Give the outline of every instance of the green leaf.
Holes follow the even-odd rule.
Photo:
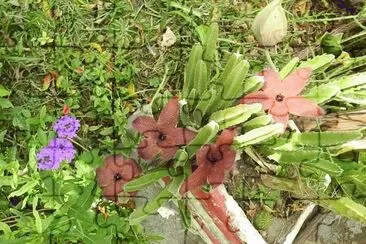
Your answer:
[[[338,96],[337,97],[342,100],[348,103],[351,103],[361,105],[366,105],[366,89],[361,90],[351,89],[338,94]]]
[[[181,187],[185,179],[185,177],[182,173],[181,175],[175,176],[175,177],[171,184],[170,183],[167,187],[169,191],[170,192],[178,199],[182,198],[181,197],[180,191],[180,187]]]
[[[303,162],[303,165],[309,166],[311,168],[316,168],[325,172],[332,176],[339,176],[341,175],[343,171],[341,167],[334,163],[324,159],[317,159],[319,160],[308,162]]]
[[[335,34],[326,33],[322,38],[321,41],[321,46],[325,53],[334,54],[335,56],[339,56],[342,52],[343,49],[341,44],[343,33]]]
[[[32,203],[32,210],[33,208],[32,212],[34,217],[35,217],[35,221],[36,229],[38,233],[42,233],[42,222],[38,212],[36,209],[38,202],[38,197],[34,197]]]
[[[113,133],[114,129],[114,127],[108,127],[99,132],[99,134],[104,135],[104,136],[111,135]]]
[[[295,68],[299,61],[299,59],[300,58],[296,57],[291,60],[283,67],[279,73],[280,77],[281,80],[285,79],[293,70]]]
[[[22,186],[19,190],[11,192],[8,197],[10,198],[11,197],[16,196],[20,196],[26,193],[31,193],[32,191],[38,183],[38,180],[36,179],[34,179],[27,182]]]
[[[200,60],[201,60],[203,52],[203,47],[199,44],[195,44],[197,45],[194,45],[191,51],[190,56],[188,62],[185,67],[184,76],[184,83],[182,93],[183,98],[187,98],[187,97],[191,90],[194,86],[194,81],[195,83],[194,77],[196,65],[199,59]]]
[[[303,162],[317,160],[315,159],[319,158],[321,152],[318,150],[299,150],[295,151],[276,151],[272,154],[267,157],[279,163],[301,163]]]
[[[216,23],[212,23],[209,27],[206,32],[206,38],[204,56],[204,60],[211,61],[211,62],[215,60],[216,46],[218,36],[219,28],[218,24]]]
[[[4,235],[6,239],[10,239],[12,235],[12,232],[10,228],[6,223],[2,222],[0,222],[0,230],[3,231]]]
[[[198,60],[198,61],[195,66],[194,77],[195,82],[194,83],[194,87],[196,91],[197,94],[202,94],[206,89],[209,81],[208,78],[209,71],[207,66],[206,62],[202,60]]]
[[[340,88],[338,86],[331,84],[321,84],[323,85],[313,87],[304,95],[303,96],[319,104],[323,103],[329,100],[333,97],[340,92]]]
[[[174,168],[183,167],[184,167],[187,162],[189,158],[187,152],[183,149],[179,149],[176,154],[175,156],[174,163]]]
[[[279,123],[275,124],[273,124],[254,129],[248,132],[243,135],[238,136],[234,138],[234,143],[238,149],[239,148],[240,148],[248,146],[254,144],[262,142],[272,137],[280,134],[283,133],[283,124]]]
[[[187,204],[187,200],[180,200],[182,201],[178,201],[178,205],[179,209],[183,222],[185,226],[185,228],[189,228],[191,226],[192,216],[188,208]]]
[[[296,144],[305,146],[320,147],[336,145],[345,143],[352,140],[356,140],[361,138],[362,137],[362,133],[358,131],[328,131],[324,132],[314,132],[296,133],[292,136],[291,141]]]
[[[9,100],[4,98],[0,98],[0,107],[4,109],[5,109],[13,107],[13,105]]]
[[[138,224],[150,215],[154,213],[162,206],[168,201],[172,198],[173,194],[169,191],[169,185],[172,184],[176,184],[178,180],[179,181],[180,181],[179,177],[175,177],[171,183],[163,189],[152,199],[151,199],[145,204],[137,208],[133,211],[129,217],[129,221],[130,225],[134,225]]]
[[[197,103],[198,99],[199,101],[198,95],[195,88],[192,88],[194,89],[190,89],[192,90],[190,91],[188,96],[187,99],[186,98],[189,108],[190,108],[194,107]]]
[[[264,83],[264,79],[263,76],[261,76],[255,75],[257,76],[252,76],[244,80],[243,87],[243,94],[247,94],[258,90],[262,87]]]
[[[363,73],[359,73],[352,75],[346,76],[342,76],[338,78],[334,79],[334,81],[329,84],[332,84],[338,86],[342,90],[356,86],[366,84],[366,72],[361,72]]]
[[[127,192],[133,192],[141,189],[160,180],[162,178],[166,176],[170,176],[172,172],[167,169],[159,169],[151,172],[149,172],[142,176],[129,182],[124,185],[124,190]]]
[[[5,97],[10,95],[10,91],[9,91],[2,85],[0,85],[0,97]]]
[[[6,128],[5,130],[1,131],[0,132],[0,143],[3,143],[4,141],[5,136],[7,132]]]
[[[201,146],[206,144],[208,143],[215,137],[219,130],[219,125],[214,121],[210,121],[206,126],[202,127],[194,139],[186,146],[186,150],[188,154],[188,157],[191,158]]]
[[[331,200],[321,200],[317,202],[322,205],[324,207],[336,212],[337,213],[344,216],[366,223],[366,207],[353,201],[353,200],[347,197],[342,197],[342,198]]]
[[[211,115],[210,120],[215,121],[219,126],[219,130],[222,130],[227,128],[244,122],[254,114],[260,112],[262,108],[262,105],[258,103],[254,104],[242,104],[222,110],[216,112]]]
[[[211,89],[204,92],[200,98],[201,98],[198,102],[197,106],[196,107],[193,112],[193,117],[195,122],[199,125],[201,124],[202,120],[202,119],[206,114],[207,112],[211,110],[211,106],[213,103],[217,95],[216,89],[212,88]]]
[[[302,68],[309,67],[313,70],[311,71],[316,71],[321,68],[330,64],[335,58],[336,57],[332,54],[322,54],[324,55],[316,56],[316,57],[301,63],[298,68]]]
[[[247,131],[252,129],[267,125],[272,121],[273,121],[272,117],[269,115],[263,115],[254,118],[246,122],[242,125],[243,129]]]

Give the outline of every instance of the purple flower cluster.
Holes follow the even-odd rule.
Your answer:
[[[53,127],[59,138],[74,138],[77,136],[76,132],[77,132],[80,126],[80,122],[74,117],[68,115],[64,115],[66,116],[62,116],[59,120],[57,120]]]
[[[51,140],[48,145],[40,150],[37,155],[38,164],[38,168],[42,170],[47,170],[58,169],[62,162],[65,161],[70,162],[74,159],[76,152],[72,143],[68,138],[73,138],[77,136],[76,134],[80,126],[80,122],[76,118],[71,116],[65,115],[60,118],[54,125],[53,128],[57,133],[58,137]]]

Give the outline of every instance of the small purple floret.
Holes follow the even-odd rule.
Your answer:
[[[65,138],[74,138],[78,135],[76,134],[80,126],[80,124],[79,120],[72,116],[66,115],[64,116],[63,116],[58,120],[56,122],[53,127],[53,128],[56,132],[58,136],[58,137]]]

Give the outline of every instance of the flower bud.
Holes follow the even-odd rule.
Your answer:
[[[282,41],[285,36],[286,36],[287,32],[287,21],[284,10],[281,5],[282,0],[274,0],[259,12],[255,18],[253,23],[252,30],[258,42],[263,46],[273,46]]]

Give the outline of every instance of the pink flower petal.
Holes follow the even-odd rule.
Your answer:
[[[233,129],[225,129],[220,135],[215,144],[218,146],[225,145],[231,145],[236,134],[236,131]]]
[[[160,148],[156,145],[156,140],[154,140],[154,138],[149,137],[151,138],[147,138],[140,143],[137,149],[138,153],[138,155],[142,158],[146,160],[151,160],[160,152]]]
[[[188,178],[184,183],[181,188],[180,191],[181,194],[183,194],[189,191],[196,189],[200,187],[204,184],[207,183],[207,176],[210,171],[210,168],[204,167],[198,167]]]
[[[143,133],[143,132],[156,129],[156,122],[154,119],[154,118],[147,116],[139,116],[141,117],[137,117],[132,123],[132,126],[138,131],[141,133]]]
[[[308,81],[312,71],[311,68],[301,68],[296,70],[289,75],[284,79],[282,83],[282,87],[280,93],[285,96],[295,96],[297,95],[303,90],[306,85]]]
[[[203,145],[198,151],[196,154],[196,158],[197,164],[199,167],[203,166],[207,164],[212,164],[208,161],[207,157],[207,153],[211,150],[211,145]]]
[[[161,157],[166,161],[174,158],[175,155],[179,148],[178,145],[177,147],[163,148],[162,147],[160,151],[161,153]]]
[[[285,130],[287,127],[288,122],[289,118],[289,115],[287,114],[279,116],[272,115],[273,120],[277,123],[282,123],[284,125],[283,129]]]
[[[180,146],[188,144],[191,140],[195,137],[196,133],[187,129],[181,128],[162,128],[160,129],[161,135],[165,136],[164,137],[164,140],[158,140],[157,143],[158,146],[164,148],[168,148]]]
[[[176,127],[178,123],[179,117],[179,107],[178,98],[174,97],[175,98],[170,99],[166,105],[161,112],[158,119],[158,125],[161,125],[167,127]]]
[[[265,82],[263,87],[262,90],[268,94],[268,92],[277,94],[280,92],[281,86],[281,81],[278,72],[272,69],[267,69],[263,71],[262,74],[264,76],[264,80]]]
[[[276,116],[283,116],[287,114],[288,114],[288,110],[287,106],[285,102],[279,102],[275,101],[273,105],[269,110],[269,114]]]
[[[261,103],[263,107],[264,111],[265,110],[269,109],[272,105],[274,101],[273,97],[269,97],[271,96],[263,91],[258,91],[247,95],[240,100],[240,103],[244,104]]]
[[[321,116],[325,114],[325,111],[314,102],[308,99],[298,96],[299,97],[295,97],[287,98],[285,102],[286,102],[288,108],[290,113],[298,116],[311,117],[316,117]]]

